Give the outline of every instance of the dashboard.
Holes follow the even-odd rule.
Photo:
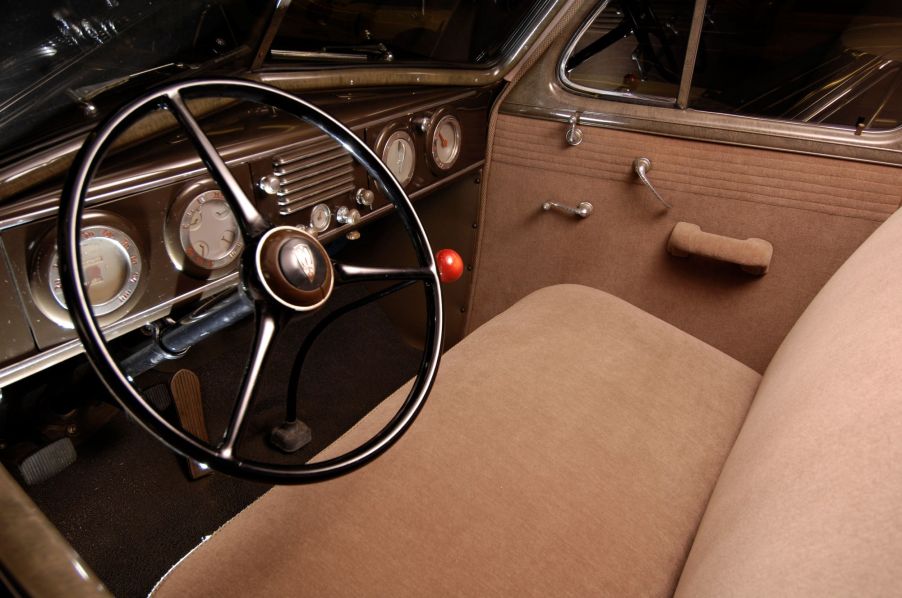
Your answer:
[[[84,272],[90,301],[109,339],[132,331],[237,285],[242,240],[231,210],[184,135],[175,129],[150,140],[120,148],[105,161],[89,192],[81,239]],[[243,103],[230,105],[203,116],[199,121],[248,195],[272,224],[298,226],[318,236],[323,243],[351,243],[360,238],[360,226],[393,211],[383,192],[342,147],[309,125],[269,107]],[[421,89],[359,90],[311,94],[305,97],[342,121],[380,156],[414,201],[482,166],[492,89]],[[61,294],[56,247],[56,209],[61,183],[0,207],[0,241],[4,253],[0,266],[0,324],[0,388],[82,352]]]

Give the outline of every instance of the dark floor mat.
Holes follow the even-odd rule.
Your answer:
[[[217,474],[189,483],[180,460],[121,413],[95,437],[80,447],[76,464],[44,484],[28,489],[31,497],[117,596],[145,596],[152,586],[179,558],[269,488],[265,485],[238,480]],[[299,413],[313,430],[313,442],[291,458],[295,463],[307,460],[334,440],[415,373],[421,354],[404,343],[378,306],[371,305],[344,316],[330,326],[311,351],[301,379]],[[246,359],[252,329],[249,322],[193,349],[185,359],[167,366],[170,371],[189,366],[200,376],[211,439],[220,436]],[[282,333],[266,368],[266,377],[244,436],[247,452],[266,452],[263,435],[283,414],[287,377],[298,345],[315,320],[296,321]],[[332,303],[332,308],[356,299],[363,291],[342,289]],[[145,387],[168,377],[158,372],[141,379]]]

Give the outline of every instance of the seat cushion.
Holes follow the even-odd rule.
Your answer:
[[[761,377],[736,360],[617,298],[583,286],[563,285],[537,291],[480,328],[446,354],[430,400],[408,434],[374,463],[343,478],[311,486],[274,488],[202,544],[161,583],[157,595],[191,596],[306,595],[324,596],[533,595],[666,595],[673,591],[705,505]],[[405,392],[400,390],[328,450],[332,454],[358,445],[397,409]]]
[[[856,251],[820,292],[788,335],[765,373],[759,391],[713,495],[677,592],[684,596],[899,596],[902,576],[902,213],[897,212]]]

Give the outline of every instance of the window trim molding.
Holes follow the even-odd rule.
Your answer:
[[[583,18],[560,54],[556,67],[556,82],[562,89],[578,95],[625,104],[639,105],[723,118],[723,127],[740,131],[760,132],[770,127],[755,126],[759,123],[773,123],[777,125],[808,128],[812,131],[810,136],[800,132],[792,136],[821,141],[826,137],[831,142],[855,146],[860,145],[872,147],[885,145],[889,137],[891,145],[902,146],[902,125],[889,129],[866,130],[856,133],[855,126],[806,122],[797,120],[762,116],[734,114],[690,108],[688,103],[708,0],[696,0],[694,9],[680,85],[676,99],[590,88],[570,81],[566,74],[566,66],[579,41],[595,20],[608,6],[611,0],[601,0]],[[579,122],[588,122],[589,110],[575,110],[584,114]],[[731,127],[728,119],[740,119]],[[606,122],[610,120],[602,116],[596,122]]]

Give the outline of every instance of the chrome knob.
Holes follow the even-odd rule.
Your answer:
[[[258,187],[266,194],[272,196],[277,195],[281,187],[281,180],[273,174],[262,176],[258,183]]]
[[[355,198],[357,203],[362,206],[367,207],[372,209],[375,197],[374,191],[364,188],[360,188],[356,191]]]
[[[580,115],[578,112],[572,115],[570,119],[570,126],[565,135],[565,140],[569,146],[577,146],[583,142],[583,135],[582,130],[578,127]]]
[[[342,205],[337,211],[335,215],[337,222],[342,225],[348,225],[352,226],[357,224],[360,219],[360,212],[356,209],[350,209]]]

